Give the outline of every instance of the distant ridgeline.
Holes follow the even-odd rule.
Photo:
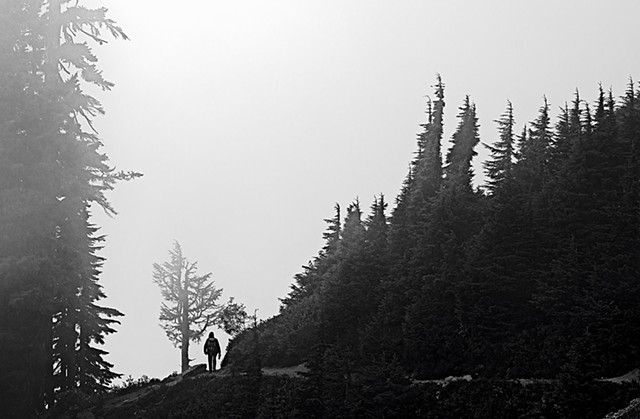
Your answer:
[[[367,216],[357,201],[348,206],[344,215],[337,204],[324,236],[326,244],[296,277],[289,294],[282,300],[281,313],[238,335],[231,343],[225,363],[234,366],[289,366],[306,362],[312,378],[350,377],[373,367],[393,367],[418,379],[468,374],[485,378],[543,377],[571,377],[580,380],[617,375],[639,366],[640,344],[640,93],[631,81],[621,99],[602,89],[592,105],[577,96],[561,110],[554,126],[546,98],[535,121],[516,129],[511,103],[497,121],[498,140],[489,146],[490,158],[484,164],[488,183],[474,189],[471,162],[480,141],[475,106],[467,96],[458,111],[458,124],[443,163],[441,152],[445,87],[438,76],[434,101],[428,104],[428,119],[418,137],[416,154],[389,218],[384,196],[375,199]]]

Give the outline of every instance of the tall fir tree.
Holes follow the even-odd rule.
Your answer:
[[[479,141],[476,109],[467,95],[458,115],[459,124],[452,138],[452,145],[447,155],[442,187],[428,204],[428,217],[423,225],[414,256],[421,285],[408,311],[403,329],[406,336],[408,363],[413,364],[418,374],[460,373],[464,363],[465,343],[463,337],[465,332],[460,315],[460,289],[465,273],[463,268],[468,246],[478,230],[481,222],[479,196],[473,189],[472,181],[473,173],[471,162],[476,153],[475,148]]]
[[[443,133],[444,102],[445,87],[438,73],[434,91],[434,100],[428,102],[427,115],[427,123],[422,124],[423,132],[418,135],[417,150],[401,189],[390,218],[388,238],[388,248],[390,264],[387,278],[381,283],[381,304],[369,327],[377,329],[381,336],[379,340],[382,353],[389,359],[406,357],[403,328],[407,308],[416,296],[421,286],[420,261],[415,255],[429,218],[429,204],[441,187],[443,174],[441,148]]]
[[[491,154],[491,159],[484,163],[485,171],[488,179],[487,186],[491,192],[495,192],[506,181],[511,179],[515,156],[515,137],[514,128],[515,122],[513,112],[513,107],[510,101],[508,101],[506,110],[496,122],[498,124],[499,138],[493,145],[486,145]]]
[[[303,266],[304,271],[295,275],[294,278],[295,282],[290,286],[291,290],[286,298],[281,299],[282,306],[282,310],[294,305],[299,301],[317,292],[318,288],[322,283],[322,279],[327,270],[336,263],[335,259],[337,251],[339,247],[342,229],[341,220],[341,210],[340,205],[336,203],[334,209],[335,213],[334,217],[324,220],[328,227],[323,236],[325,243],[318,255],[305,266]]]
[[[530,128],[526,137],[526,141],[522,142],[519,147],[518,165],[517,176],[520,185],[527,188],[531,198],[535,197],[536,193],[542,190],[544,184],[550,180],[550,175],[549,162],[551,150],[553,143],[553,134],[551,130],[551,122],[549,112],[549,105],[545,96],[543,106],[539,110],[539,114],[537,118],[529,124]]]
[[[347,336],[357,322],[360,300],[358,293],[364,292],[360,287],[357,275],[358,264],[360,255],[364,246],[366,229],[362,219],[362,213],[358,199],[347,207],[347,211],[344,221],[341,239],[337,251],[340,259],[336,267],[335,274],[328,277],[321,296],[323,307],[322,320],[329,335],[330,343],[334,343],[340,338]]]
[[[112,212],[104,193],[118,180],[135,177],[134,173],[115,173],[100,150],[101,142],[91,128],[91,118],[104,112],[100,103],[81,89],[86,82],[107,90],[112,87],[96,67],[96,59],[87,43],[76,42],[76,35],[81,32],[102,44],[101,32],[106,31],[116,38],[126,36],[114,22],[106,17],[104,9],[90,10],[66,0],[35,1],[19,2],[4,1],[0,4],[6,22],[0,28],[1,73],[4,80],[0,102],[0,146],[3,162],[0,188],[3,244],[0,254],[3,288],[0,316],[1,358],[14,360],[0,375],[3,399],[12,401],[5,409],[9,416],[30,416],[54,405],[56,393],[66,388],[79,388],[90,391],[109,380],[110,366],[100,356],[91,355],[89,341],[101,342],[110,329],[95,324],[110,324],[110,316],[120,313],[92,304],[101,298],[101,293],[89,291],[96,282],[93,241],[87,208],[93,202]]]
[[[433,104],[429,103],[428,118],[428,123],[421,126],[425,129],[418,137],[418,148],[415,161],[413,163],[414,169],[412,178],[414,185],[411,191],[412,195],[412,200],[418,205],[433,196],[439,189],[442,177],[442,168],[441,145],[443,133],[444,99],[444,84],[438,73],[434,92],[435,100]]]
[[[436,100],[429,112],[429,123],[424,125],[425,131],[419,136],[417,158],[413,163],[414,168],[408,190],[407,220],[412,244],[410,249],[407,253],[408,259],[398,262],[406,267],[394,274],[404,279],[403,289],[414,297],[421,286],[421,277],[425,275],[425,267],[429,259],[437,259],[432,253],[435,249],[428,247],[425,243],[431,216],[431,202],[440,190],[442,186],[443,174],[441,151],[441,145],[443,133],[444,87],[441,77],[437,74],[437,83],[435,87],[435,94]],[[392,236],[396,227],[392,224]]]

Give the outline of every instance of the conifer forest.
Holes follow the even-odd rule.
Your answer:
[[[595,81],[591,92],[576,91],[560,109],[542,96],[535,119],[516,122],[514,106],[506,99],[503,113],[480,122],[472,95],[455,104],[447,96],[446,74],[429,76],[431,85],[411,162],[397,196],[378,195],[369,203],[357,199],[327,215],[322,247],[296,275],[275,316],[261,320],[241,303],[215,303],[222,293],[210,280],[211,274],[195,275],[195,263],[185,263],[177,241],[168,263],[154,265],[154,280],[172,306],[163,305],[161,317],[168,337],[181,348],[182,374],[115,385],[124,374],[107,361],[103,345],[124,318],[118,307],[107,307],[101,280],[105,239],[91,212],[97,210],[116,215],[107,195],[119,182],[135,181],[143,174],[114,168],[93,123],[105,110],[90,91],[109,91],[114,85],[104,77],[92,46],[128,38],[104,8],[92,9],[70,0],[0,0],[0,362],[0,418],[121,418],[303,417],[550,418],[600,418],[625,408],[640,415],[640,381],[614,380],[640,367],[640,85],[630,77],[625,91],[616,92]],[[220,370],[212,375],[189,366],[189,340],[197,342],[214,324],[232,336]],[[473,159],[485,149],[482,173],[474,173]],[[480,123],[496,130],[493,138],[480,138]],[[185,267],[193,283],[181,289],[180,272]],[[446,113],[457,114],[457,126],[445,127]],[[200,317],[188,312],[194,294]],[[299,374],[269,374],[294,369]]]

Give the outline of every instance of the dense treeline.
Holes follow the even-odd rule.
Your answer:
[[[100,151],[101,143],[91,125],[92,118],[104,111],[97,100],[83,92],[82,85],[89,83],[108,91],[113,85],[104,79],[89,46],[90,42],[105,43],[100,33],[104,31],[117,38],[126,36],[116,24],[105,16],[105,9],[90,10],[68,0],[0,0],[0,361],[0,396],[3,417],[36,417],[52,407],[63,393],[77,391],[90,395],[103,391],[117,375],[103,356],[107,353],[99,348],[122,312],[98,304],[104,297],[98,278],[104,260],[97,254],[103,238],[90,220],[90,205],[94,203],[113,214],[104,194],[116,181],[137,176],[132,173],[116,173]]]
[[[492,378],[535,377],[571,377],[582,381],[598,376],[616,374],[636,367],[640,344],[640,280],[640,93],[631,81],[620,100],[601,88],[594,103],[583,102],[577,92],[552,125],[550,106],[545,98],[536,118],[519,130],[511,103],[497,120],[498,139],[488,146],[491,155],[485,163],[486,185],[474,188],[472,162],[480,142],[475,104],[467,96],[458,111],[458,123],[443,161],[441,147],[443,134],[444,86],[439,76],[414,158],[389,219],[383,195],[375,199],[367,216],[356,200],[343,214],[339,205],[328,223],[324,247],[296,278],[289,295],[282,299],[281,313],[234,339],[226,363],[250,359],[265,365],[288,365],[307,362],[318,389],[334,380],[347,382],[373,365],[398,365],[404,372],[424,379],[464,374]]]

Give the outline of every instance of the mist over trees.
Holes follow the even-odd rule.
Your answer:
[[[101,306],[99,302],[105,297],[98,280],[103,260],[98,254],[103,238],[91,221],[90,206],[115,214],[105,195],[117,181],[137,177],[136,173],[115,172],[100,149],[102,144],[91,124],[92,119],[104,112],[99,101],[84,92],[83,87],[89,83],[107,91],[113,86],[98,69],[90,44],[105,42],[103,32],[114,38],[126,38],[125,32],[105,15],[105,9],[90,10],[67,0],[1,0],[0,17],[0,358],[3,363],[0,373],[0,394],[3,415],[10,417],[34,417],[54,406],[59,396],[68,391],[80,391],[88,396],[104,391],[117,374],[103,357],[107,353],[99,347],[123,314],[115,309]]]
[[[288,295],[283,298],[280,313],[232,340],[226,362],[243,359],[258,332],[262,365],[283,366],[306,362],[315,381],[314,395],[346,401],[345,389],[355,373],[364,374],[372,368],[398,370],[418,378],[438,378],[467,374],[488,378],[544,378],[571,377],[577,380],[616,375],[637,367],[640,287],[640,92],[630,79],[626,92],[618,99],[600,87],[594,102],[586,102],[578,94],[562,108],[554,126],[551,107],[545,97],[534,121],[517,126],[513,105],[507,101],[505,112],[496,119],[496,138],[480,143],[476,106],[468,95],[457,111],[458,123],[443,162],[441,149],[446,88],[438,75],[413,162],[388,217],[385,197],[376,197],[367,214],[356,200],[342,213],[339,205],[327,224],[324,247],[295,278]],[[472,162],[481,143],[491,154],[484,164],[486,183],[474,187]]]
[[[466,374],[482,379],[477,390],[464,388],[450,400],[457,402],[473,390],[479,399],[501,389],[517,392],[515,378],[551,378],[577,387],[561,387],[566,394],[598,377],[619,375],[639,366],[640,341],[640,91],[631,79],[621,98],[600,87],[592,101],[585,101],[577,91],[558,111],[544,97],[535,120],[523,123],[516,120],[517,111],[507,100],[504,113],[495,119],[496,138],[480,139],[476,105],[468,95],[457,108],[457,121],[449,150],[442,150],[446,87],[438,75],[410,167],[391,208],[388,196],[375,196],[370,206],[357,200],[344,207],[336,205],[323,234],[324,246],[296,276],[277,316],[260,323],[233,299],[218,306],[221,293],[207,275],[198,275],[176,241],[168,262],[154,265],[153,278],[166,298],[159,317],[170,340],[181,347],[182,371],[189,367],[188,349],[210,326],[219,326],[233,336],[224,364],[242,368],[245,362],[253,375],[230,377],[237,385],[214,393],[239,401],[243,412],[276,409],[292,394],[299,398],[290,412],[332,418],[342,410],[362,414],[365,403],[406,407],[406,412],[421,412],[426,401],[409,379],[433,379]],[[115,171],[102,151],[102,141],[92,127],[93,118],[105,113],[99,101],[83,90],[88,84],[108,91],[113,85],[102,75],[90,45],[128,36],[102,9],[90,10],[71,0],[0,0],[0,361],[0,415],[8,417],[45,417],[69,397],[98,399],[120,375],[106,359],[102,346],[124,313],[104,305],[100,275],[104,260],[99,253],[105,239],[91,219],[92,208],[115,214],[105,194],[118,182],[139,177],[139,173]],[[303,363],[309,368],[304,380],[273,379],[288,384],[284,397],[280,385],[262,386],[262,366],[291,366]],[[484,165],[486,184],[475,186],[472,161],[482,145],[491,153]],[[441,393],[439,388],[428,393],[434,406]],[[260,400],[272,400],[270,405],[258,406]],[[534,390],[527,397],[542,400]]]

